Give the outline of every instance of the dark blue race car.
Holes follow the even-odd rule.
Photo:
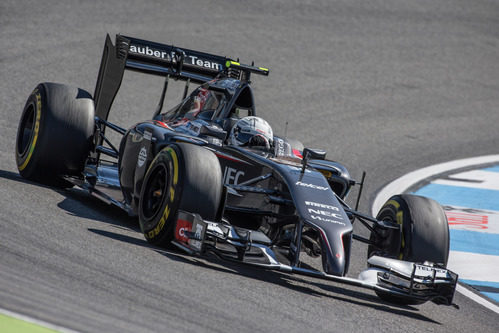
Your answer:
[[[352,186],[360,185],[359,196],[364,182],[356,183],[342,164],[327,159],[324,151],[306,148],[298,141],[275,135],[264,120],[256,116],[250,75],[269,75],[269,69],[239,63],[229,58],[118,35],[115,44],[107,36],[94,96],[81,89],[53,83],[39,83],[28,99],[20,120],[16,146],[16,160],[20,174],[25,178],[60,187],[77,186],[137,217],[144,236],[152,244],[177,248],[193,255],[215,254],[220,257],[264,268],[311,276],[372,289],[385,300],[406,304],[419,304],[430,300],[438,304],[451,305],[458,275],[446,269],[449,250],[449,233],[446,217],[441,207],[431,199],[410,195],[397,195],[388,200],[376,217],[366,216],[344,202]],[[164,85],[157,109],[151,110],[152,118],[125,129],[109,122],[108,115],[126,69],[165,77]],[[367,268],[356,278],[347,277],[352,240],[367,243]],[[182,103],[163,113],[163,104],[168,84],[171,79],[186,82]],[[369,239],[353,233],[353,222],[362,224],[370,230]],[[123,135],[117,148],[106,136],[109,130]],[[197,87],[189,94],[190,83]]]

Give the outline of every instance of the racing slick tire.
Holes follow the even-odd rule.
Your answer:
[[[141,190],[138,211],[140,228],[148,242],[152,244],[168,247],[173,238],[177,215],[179,209],[192,213],[197,213],[204,219],[213,221],[217,219],[219,207],[222,201],[223,185],[221,168],[217,157],[210,151],[202,147],[191,144],[177,143],[168,146],[161,150],[154,158],[147,170]]]
[[[77,175],[81,173],[84,167],[85,160],[91,148],[94,129],[94,104],[91,95],[83,89],[55,83],[41,83],[34,90],[28,98],[22,113],[18,128],[16,140],[16,163],[21,177],[48,185],[60,187],[70,187],[73,185],[60,177],[67,175]]]
[[[401,225],[401,233],[392,231],[387,234],[378,246],[382,248],[381,253],[372,246],[368,247],[368,257],[374,254],[386,256],[408,261],[421,263],[427,261],[446,266],[448,261],[450,241],[448,223],[445,212],[439,203],[429,198],[408,194],[402,194],[391,197],[381,208],[376,218],[381,221],[390,221]],[[389,302],[401,304],[421,304],[425,301],[417,301],[376,291],[379,297]],[[376,238],[372,231],[370,239],[375,242]],[[392,244],[401,245],[395,249]]]

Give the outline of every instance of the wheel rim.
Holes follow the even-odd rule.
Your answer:
[[[29,105],[24,114],[19,128],[19,132],[17,140],[17,152],[19,156],[25,155],[28,150],[30,141],[31,142],[34,130],[35,123],[35,119],[34,104]]]
[[[168,172],[164,164],[160,164],[155,167],[152,171],[146,182],[145,187],[143,198],[143,203],[142,212],[144,216],[147,220],[154,218],[157,214],[161,212],[164,200],[167,194],[168,182]]]

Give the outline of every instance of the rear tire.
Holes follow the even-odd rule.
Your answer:
[[[146,239],[149,243],[167,247],[174,236],[174,227],[179,209],[192,213],[200,214],[203,219],[216,220],[222,198],[223,186],[221,168],[218,159],[211,151],[196,145],[179,143],[166,147],[158,153],[147,170],[141,190],[139,205],[139,224]]]
[[[16,141],[16,161],[19,172],[24,178],[50,185],[62,187],[68,187],[73,186],[68,182],[60,178],[65,175],[78,175],[83,171],[85,160],[91,148],[94,125],[94,105],[91,95],[82,89],[54,83],[40,83],[29,97],[23,110],[18,129]]]
[[[445,266],[447,265],[449,250],[449,231],[447,219],[443,208],[434,200],[424,197],[406,194],[392,196],[383,206],[380,210],[377,216],[377,220],[383,220],[401,224],[402,235],[397,232],[389,232],[381,242],[378,238],[377,242],[382,249],[382,251],[376,250],[372,245],[368,249],[368,257],[374,254],[395,258],[408,261],[422,263],[427,261]],[[381,292],[376,292],[380,298],[393,303],[402,304],[420,304],[424,302],[413,301]],[[375,233],[371,233],[371,240],[376,241]],[[400,244],[400,247],[394,249],[393,244]]]

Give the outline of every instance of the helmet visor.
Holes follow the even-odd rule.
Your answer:
[[[252,133],[244,133],[240,131],[239,131],[236,136],[237,141],[241,143],[242,144],[246,144],[254,134]]]

